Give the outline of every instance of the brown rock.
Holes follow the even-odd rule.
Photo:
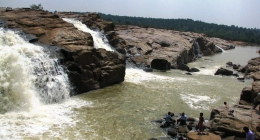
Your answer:
[[[130,55],[129,57],[136,57],[135,54],[137,54],[143,57],[142,63],[146,66],[151,66],[151,62],[156,59],[161,59],[166,60],[170,62],[171,66],[175,66],[181,63],[185,64],[189,62],[194,61],[196,57],[194,54],[193,45],[193,40],[196,39],[200,47],[200,54],[207,55],[211,55],[218,52],[218,50],[215,46],[210,40],[209,38],[202,34],[193,33],[189,32],[181,32],[168,30],[149,28],[144,28],[133,26],[128,26],[122,25],[120,26],[116,26],[116,34],[125,40],[127,48],[125,48]]]
[[[248,126],[250,130],[254,132],[256,140],[260,138],[260,133],[256,130],[259,123],[260,123],[259,116],[256,111],[257,110],[252,109],[252,106],[242,105],[233,105],[235,106],[229,108],[223,107],[219,107],[213,110],[211,114],[211,119],[209,123],[210,127],[211,127],[210,131],[213,132],[219,131],[220,132],[225,132],[226,136],[234,136],[238,137],[243,138],[245,137],[245,133],[243,132],[243,128],[244,126]],[[230,113],[230,110],[234,110],[234,113]]]
[[[201,134],[198,134],[198,132],[190,132],[188,133],[187,134],[187,138],[190,140],[221,140],[221,137],[212,133],[205,132]]]
[[[103,87],[118,83],[124,81],[125,71],[125,59],[123,55],[112,52],[105,51],[104,49],[95,49],[93,46],[93,41],[92,36],[88,33],[83,32],[75,28],[73,25],[62,20],[59,16],[46,11],[41,10],[21,9],[16,9],[12,10],[6,10],[1,11],[0,16],[1,20],[5,21],[4,27],[9,28],[17,28],[23,31],[28,34],[35,36],[33,42],[37,41],[41,43],[46,44],[50,46],[59,46],[64,57],[62,63],[67,67],[69,71],[68,75],[73,87],[77,88],[76,89],[76,94]],[[84,23],[93,28],[97,28],[100,30],[109,31],[113,31],[114,27],[113,23],[102,20],[97,14],[93,13],[82,15],[77,15],[68,13],[68,17],[76,17],[84,22]]]
[[[240,102],[239,103],[243,105],[243,104],[246,105],[250,105],[248,104],[252,103],[252,88],[250,87],[247,87],[243,88],[243,89],[240,96]]]

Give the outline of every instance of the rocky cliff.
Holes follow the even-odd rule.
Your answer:
[[[68,23],[64,21],[57,15],[46,11],[40,10],[32,10],[27,8],[19,9],[2,8],[0,14],[1,26],[5,28],[12,29],[17,29],[21,30],[27,34],[27,39],[31,42],[40,43],[45,44],[51,46],[57,46],[61,48],[60,51],[64,57],[60,61],[68,70],[69,77],[72,85],[75,89],[76,92],[74,94],[82,93],[91,90],[107,86],[124,81],[125,71],[125,58],[122,54],[113,52],[109,52],[103,49],[95,49],[93,46],[93,41],[92,36],[88,33],[83,32],[76,29],[73,25]],[[99,18],[100,22],[95,23],[96,26],[102,30],[109,30],[110,26],[101,28],[102,24],[98,24],[103,21]],[[81,18],[91,21],[92,15],[86,15]]]
[[[195,33],[189,32],[182,32],[169,30],[149,28],[143,28],[135,26],[120,26],[116,26],[116,33],[120,37],[124,39],[126,43],[126,48],[125,48],[128,58],[128,62],[132,62],[136,65],[142,67],[153,67],[153,60],[165,60],[169,62],[172,68],[176,68],[179,63],[187,64],[186,63],[194,61],[198,57],[202,55],[211,55],[221,51],[216,45],[224,49],[230,49],[235,48],[233,44],[221,39],[215,38],[210,38],[202,34]],[[194,47],[196,41],[198,44],[199,48]]]

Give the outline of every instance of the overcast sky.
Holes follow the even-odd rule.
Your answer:
[[[187,18],[195,20],[200,20],[208,23],[212,23],[228,25],[233,25],[241,27],[254,28],[260,28],[260,0],[0,0],[0,7],[10,7],[14,8],[23,7],[28,7],[32,4],[37,4],[41,3],[44,9],[52,12],[56,10],[59,11],[66,11],[89,12],[99,12],[107,14],[127,16],[149,17],[158,18]]]

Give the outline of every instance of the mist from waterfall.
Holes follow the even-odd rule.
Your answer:
[[[5,113],[11,111],[28,111],[34,108],[38,107],[42,104],[47,104],[52,103],[59,102],[69,97],[70,87],[67,75],[63,70],[63,68],[59,65],[58,60],[55,56],[55,54],[52,54],[54,57],[50,57],[50,51],[47,49],[38,45],[31,44],[27,42],[21,37],[17,34],[20,32],[17,32],[0,28],[0,113]]]
[[[108,41],[104,34],[99,31],[95,31],[88,28],[86,25],[79,21],[74,19],[64,18],[63,19],[63,20],[74,25],[77,29],[82,31],[85,32],[90,33],[92,35],[94,42],[94,47],[98,49],[98,48],[102,48],[107,50],[108,51],[114,51],[114,50],[110,45],[108,42]]]

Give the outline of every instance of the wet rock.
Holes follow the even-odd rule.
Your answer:
[[[233,75],[233,71],[228,70],[223,68],[221,68],[217,70],[214,75],[224,75],[228,76]]]
[[[200,70],[196,68],[190,68],[189,72],[199,72]]]
[[[188,121],[194,122],[195,120],[195,118],[193,117],[188,117],[187,120]]]
[[[189,71],[190,68],[186,65],[182,63],[179,63],[178,65],[178,69],[183,70]]]
[[[193,75],[190,73],[184,73],[187,75]]]
[[[233,65],[233,69],[237,69],[235,70],[239,69],[240,65],[238,64],[239,65],[235,64]]]
[[[176,129],[171,129],[173,128],[169,129],[168,130],[167,134],[173,137],[177,136],[178,133]]]
[[[233,63],[229,61],[230,62],[225,63],[229,66],[233,66]]]
[[[187,133],[186,126],[179,126],[178,131],[178,133]]]
[[[143,71],[148,72],[153,72],[153,69],[151,68],[144,68]]]

